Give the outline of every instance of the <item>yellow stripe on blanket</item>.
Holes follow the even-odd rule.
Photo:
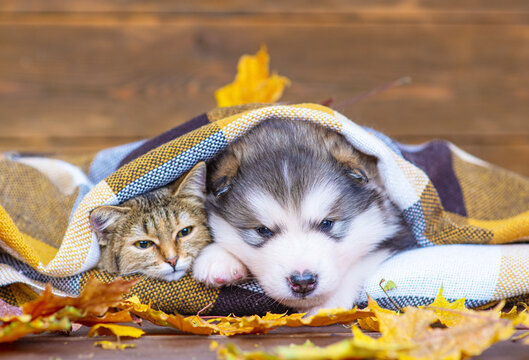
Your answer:
[[[221,128],[224,133],[227,140],[231,142],[243,134],[251,128],[262,121],[269,118],[286,118],[310,120],[340,132],[342,131],[342,123],[338,120],[335,111],[320,105],[308,103],[293,105],[288,106],[284,105],[272,106],[261,108],[236,114],[217,121],[214,123]]]
[[[39,264],[39,257],[36,251],[30,246],[28,244],[8,213],[6,212],[4,208],[0,206],[0,240],[11,249],[6,249],[9,253],[16,252],[18,256],[31,266],[36,268]]]
[[[41,263],[45,266],[54,258],[57,253],[58,249],[55,248],[45,243],[26,234],[22,232],[22,235],[25,241],[31,248],[35,250],[38,256]]]
[[[529,210],[516,216],[499,220],[481,220],[469,218],[469,224],[492,231],[493,236],[491,244],[498,244],[511,243],[515,241],[529,240]]]
[[[335,116],[335,111],[331,108],[321,105],[313,103],[303,103],[299,104],[292,105],[289,107],[302,108],[309,109],[324,112],[328,114],[328,115]]]
[[[520,245],[501,246],[501,265],[496,288],[492,300],[500,300],[520,296],[527,293],[529,290],[529,263],[527,260],[529,257],[529,250],[526,245]]]

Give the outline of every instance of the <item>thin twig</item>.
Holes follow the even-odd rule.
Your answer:
[[[334,109],[341,109],[346,107],[346,106],[354,104],[359,102],[366,98],[373,96],[387,90],[404,85],[411,84],[411,79],[408,75],[403,77],[389,83],[387,83],[371,90],[360,94],[352,98],[339,103],[331,107]]]
[[[210,307],[214,304],[214,302],[210,302],[209,304],[197,312],[196,316],[199,317],[200,317],[200,314],[204,311]]]

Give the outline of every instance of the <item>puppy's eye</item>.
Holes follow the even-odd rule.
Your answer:
[[[323,232],[329,232],[332,228],[334,224],[334,221],[326,219],[322,221],[319,226],[319,230]]]
[[[275,234],[268,228],[263,226],[257,228],[256,231],[259,235],[265,238],[269,238],[273,236]]]
[[[177,233],[177,237],[180,238],[184,237],[190,234],[193,229],[192,225],[183,229]]]
[[[146,249],[152,247],[154,244],[155,246],[154,242],[147,240],[139,240],[141,241],[136,241],[134,244],[135,247],[142,249]]]

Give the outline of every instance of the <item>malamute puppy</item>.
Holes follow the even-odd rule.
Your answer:
[[[202,250],[195,262],[193,270],[196,279],[211,286],[222,286],[242,281],[251,271],[267,294],[279,302],[300,311],[316,312],[319,308],[352,307],[368,275],[393,253],[414,246],[415,242],[398,209],[388,198],[378,173],[376,159],[356,151],[339,133],[308,122],[271,119],[265,121],[240,138],[209,164],[206,207],[214,242]]]

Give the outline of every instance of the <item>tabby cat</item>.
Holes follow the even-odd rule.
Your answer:
[[[101,252],[98,268],[115,274],[124,275],[135,273],[141,273],[149,277],[171,281],[177,280],[183,276],[191,266],[199,251],[211,242],[204,205],[206,168],[203,161],[194,167],[187,175],[166,186],[131,199],[117,206],[102,206],[93,210],[89,217],[99,241]]]

